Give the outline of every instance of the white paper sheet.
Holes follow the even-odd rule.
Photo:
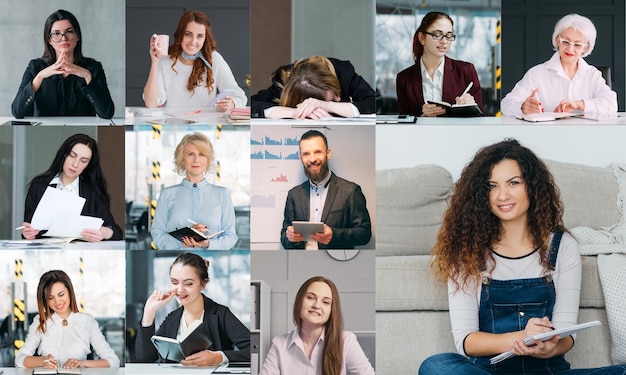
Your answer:
[[[80,233],[85,229],[99,229],[102,225],[104,221],[100,218],[80,215],[76,216],[63,215],[59,220],[55,220],[49,228],[45,236],[56,237],[62,237],[81,238]]]
[[[85,203],[85,199],[75,194],[64,191],[51,187],[47,187],[33,215],[31,222],[32,227],[41,231],[49,229],[53,223],[59,221],[60,216],[65,216],[76,217],[80,216],[82,210]]]

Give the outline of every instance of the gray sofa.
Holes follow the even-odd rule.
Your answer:
[[[377,374],[416,374],[421,362],[432,354],[456,351],[453,342],[448,312],[447,290],[444,284],[435,281],[429,268],[430,252],[434,244],[448,197],[452,194],[453,182],[449,172],[436,165],[423,165],[410,168],[377,171],[377,229],[376,288]],[[607,227],[619,222],[620,214],[616,207],[617,183],[611,168],[601,168],[560,162],[546,161],[560,189],[565,209],[564,219],[566,227],[588,226],[594,228]],[[604,325],[579,333],[574,348],[565,355],[574,368],[603,366],[611,364],[610,353],[611,342],[607,322],[603,295],[594,256],[582,256],[583,275],[578,322],[600,320]]]

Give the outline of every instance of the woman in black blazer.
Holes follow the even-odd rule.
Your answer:
[[[97,114],[100,118],[111,119],[114,114],[114,105],[107,84],[103,68],[100,62],[82,55],[82,36],[79,23],[72,13],[64,10],[58,10],[48,17],[45,24],[43,36],[44,42],[44,52],[41,58],[31,60],[24,74],[17,94],[12,104],[12,114],[17,118],[22,118],[26,116],[51,116],[58,115],[93,116]]]
[[[115,222],[109,208],[110,200],[107,190],[107,185],[100,165],[99,154],[96,141],[92,138],[84,134],[75,134],[64,141],[58,150],[54,159],[48,170],[32,179],[29,185],[25,205],[22,234],[24,238],[29,239],[39,238],[46,232],[31,226],[32,217],[46,189],[51,187],[76,193],[86,200],[80,215],[99,217],[105,222],[99,229],[85,229],[81,232],[81,236],[88,241],[93,242],[104,240],[119,240],[123,238],[121,228]]]
[[[371,86],[356,72],[354,67],[350,62],[322,56],[312,56],[279,68],[272,74],[272,86],[260,91],[251,97],[251,116],[257,118],[310,118],[329,117],[332,113],[344,117],[357,117],[361,114],[370,114],[375,113],[375,93]]]
[[[156,312],[163,307],[174,297],[181,306],[168,315],[156,331],[156,335],[165,337],[176,338],[183,333],[185,328],[197,320],[202,320],[207,326],[212,344],[206,349],[189,356],[180,362],[186,366],[206,366],[229,362],[250,362],[250,332],[227,307],[216,303],[201,293],[209,282],[208,271],[209,262],[194,253],[185,253],[178,256],[170,268],[171,287],[169,291],[154,291],[146,302],[135,345],[137,362],[155,362],[158,358],[158,353],[150,340],[151,336],[155,335],[155,321]]]

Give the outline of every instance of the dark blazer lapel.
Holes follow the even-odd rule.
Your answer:
[[[330,183],[329,184],[325,202],[321,218],[321,221],[325,223],[338,191],[337,181],[334,177],[334,173],[333,175],[331,171]]]
[[[302,203],[301,207],[297,207],[296,210],[302,212],[302,219],[299,220],[308,221],[310,217],[310,181],[308,180],[301,185],[301,189],[299,189],[299,193],[301,196],[299,200],[296,200],[296,202],[300,201]],[[296,220],[298,220],[298,215],[296,215]]]
[[[209,334],[212,342],[209,349],[214,350],[222,350],[222,347],[219,333],[218,320],[215,303],[213,303],[210,299],[203,295],[204,301],[204,320],[209,330]]]
[[[444,76],[442,90],[442,100],[451,104],[455,104],[454,98],[455,98],[461,94],[461,92],[455,94],[455,91],[459,84],[456,80],[455,68],[452,62],[449,58],[444,56]],[[452,101],[449,99],[452,98]]]
[[[180,328],[180,319],[182,318],[183,312],[184,311],[183,306],[172,312],[171,320],[178,324],[170,324],[166,325],[166,337],[175,338],[177,337],[179,326]]]
[[[413,88],[414,88],[414,94],[416,95],[417,99],[416,103],[425,103],[425,101],[423,95],[422,81],[421,66],[420,61],[418,60],[415,65],[415,80]],[[421,108],[419,108],[420,113],[421,112]]]

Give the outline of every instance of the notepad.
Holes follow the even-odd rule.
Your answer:
[[[592,327],[601,325],[601,322],[596,320],[572,326],[538,334],[526,337],[522,340],[528,347],[536,345],[535,340],[547,341],[557,335],[561,335],[561,338],[568,336],[586,329]],[[512,357],[516,355],[511,351],[507,351],[490,359],[490,364],[495,364],[501,362],[506,359],[507,359]]]
[[[543,112],[541,113],[524,114],[516,117],[518,119],[530,122],[538,122],[555,121],[559,119],[567,118],[572,117],[578,116],[581,114],[578,112]]]
[[[446,102],[440,101],[436,101],[428,100],[427,103],[430,104],[434,104],[442,107],[446,110],[446,114],[442,116],[455,117],[479,117],[484,115],[480,108],[476,103],[462,104],[451,104]]]

